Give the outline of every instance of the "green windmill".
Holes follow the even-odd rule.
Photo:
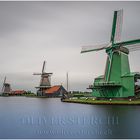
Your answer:
[[[107,58],[105,71],[104,75],[95,78],[93,85],[88,87],[93,90],[92,91],[93,96],[103,98],[124,98],[135,97],[139,95],[140,91],[140,73],[134,73],[130,72],[130,69],[128,57],[129,51],[134,51],[139,49],[140,45],[140,39],[127,41],[123,42],[119,42],[120,40],[121,31],[123,14],[123,10],[118,10],[120,11],[114,11],[114,15],[112,28],[111,39],[109,44],[98,45],[92,46],[87,46],[83,47],[81,53],[84,53],[92,51],[99,51],[104,49],[105,50],[107,54]]]

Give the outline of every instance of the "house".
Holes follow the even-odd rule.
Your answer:
[[[51,87],[50,88],[43,92],[43,96],[50,97],[62,97],[64,93],[65,95],[67,92],[63,86],[61,85],[56,85]]]
[[[26,91],[22,90],[14,90],[10,92],[9,94],[10,96],[14,96],[17,95],[15,96],[20,95],[25,95],[26,93]]]

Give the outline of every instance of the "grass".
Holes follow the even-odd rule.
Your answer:
[[[99,104],[114,105],[140,105],[140,100],[131,100],[133,101],[125,100],[110,100],[112,101],[106,100],[98,100],[86,99],[88,100],[84,99],[66,99],[62,101],[67,102],[75,103],[90,104]]]

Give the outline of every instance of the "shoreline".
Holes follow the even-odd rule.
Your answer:
[[[140,100],[131,100],[133,101],[125,100],[111,100],[113,101],[105,100],[90,100],[76,99],[66,99],[62,100],[62,102],[73,103],[87,104],[94,105],[140,105]]]
[[[18,96],[14,95],[16,96],[0,96],[1,97],[25,97],[29,98],[27,97],[32,98],[60,98],[61,100],[61,97],[53,97],[41,96],[28,96],[30,95],[26,96]]]
[[[140,105],[140,99],[134,100],[129,101],[131,100],[110,100],[112,101],[108,100],[98,100],[86,99],[88,100],[82,99],[63,99],[62,101],[60,97],[50,97],[53,98],[60,98],[60,101],[67,103],[76,103],[81,104],[96,105]],[[38,96],[0,96],[1,97],[20,97],[35,98],[47,98],[49,97],[45,97],[43,96],[44,97]]]

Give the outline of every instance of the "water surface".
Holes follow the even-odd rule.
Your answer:
[[[65,103],[61,102],[59,98],[44,98],[10,97],[0,97],[0,138],[59,138],[140,138],[140,132],[139,134],[140,124],[140,106],[127,106],[129,105],[124,106],[116,105],[118,106],[112,105],[90,105],[69,103]]]

